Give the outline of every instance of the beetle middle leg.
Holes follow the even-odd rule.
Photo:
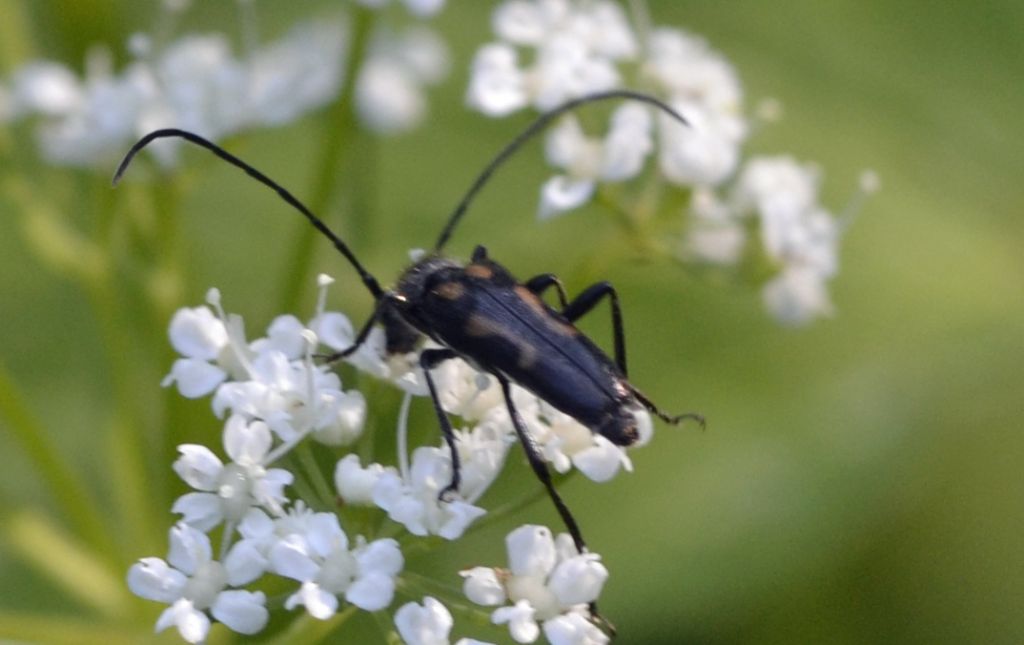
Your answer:
[[[438,499],[446,501],[457,491],[461,481],[461,466],[456,444],[453,428],[447,414],[441,404],[440,398],[430,370],[443,362],[458,357],[453,350],[445,348],[423,350],[420,356],[420,363],[445,442],[449,447],[452,465],[452,481],[438,494]]]

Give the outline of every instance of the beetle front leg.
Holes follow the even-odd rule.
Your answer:
[[[430,370],[446,360],[456,358],[457,354],[450,349],[443,348],[441,349],[425,349],[420,356],[420,363],[445,442],[449,447],[452,465],[452,481],[438,494],[438,499],[442,501],[448,501],[452,493],[457,492],[461,479],[461,468],[459,456],[456,446],[454,432],[449,419],[441,404],[440,398]]]
[[[364,344],[375,323],[379,321],[383,315],[385,308],[389,306],[393,306],[393,300],[391,294],[385,294],[378,300],[372,313],[360,329],[353,342],[350,346],[344,349],[328,355],[318,355],[318,358],[322,358],[327,363],[332,363],[350,356]]]
[[[574,322],[589,312],[600,300],[606,296],[610,298],[612,318],[614,350],[616,364],[624,376],[627,376],[626,352],[622,316],[617,293],[611,283],[604,281],[590,286],[577,296],[568,305],[563,308],[562,313],[570,322]]]

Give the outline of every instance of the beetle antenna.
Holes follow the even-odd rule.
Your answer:
[[[376,279],[367,271],[344,242],[319,218],[286,189],[252,166],[219,146],[201,136],[188,131],[172,128],[155,130],[146,135],[133,145],[119,165],[112,180],[112,186],[117,184],[136,155],[153,141],[163,138],[179,138],[210,151],[221,159],[242,170],[251,177],[275,191],[279,197],[306,217],[315,228],[332,242],[334,246],[351,264],[359,274],[364,284],[377,300],[385,294]]]
[[[635,91],[619,89],[595,93],[570,100],[540,115],[502,149],[487,165],[474,181],[450,216],[435,245],[435,252],[440,252],[449,239],[454,229],[464,215],[472,201],[498,168],[534,136],[541,132],[557,118],[586,104],[614,99],[628,99],[650,104],[684,125],[689,126],[689,122],[668,104],[653,96]]]

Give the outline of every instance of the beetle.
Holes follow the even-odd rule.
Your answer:
[[[403,271],[392,289],[384,289],[340,237],[286,189],[249,164],[197,134],[178,129],[160,129],[147,134],[132,146],[116,170],[113,181],[116,185],[135,156],[150,143],[160,138],[179,138],[206,149],[278,193],[282,199],[305,216],[351,264],[376,302],[372,313],[360,329],[350,347],[325,358],[333,362],[351,355],[365,342],[375,324],[383,324],[388,353],[410,353],[428,337],[441,347],[422,349],[419,360],[452,462],[452,480],[439,496],[446,500],[460,485],[460,464],[451,423],[443,408],[430,370],[447,360],[460,358],[498,379],[513,426],[530,465],[546,489],[580,553],[587,549],[576,521],[555,488],[545,462],[512,400],[511,386],[516,383],[620,447],[632,445],[640,438],[637,413],[646,410],[672,425],[691,418],[703,425],[703,417],[694,413],[671,416],[662,411],[628,380],[622,315],[617,292],[609,282],[597,282],[569,301],[558,276],[546,273],[521,282],[489,256],[485,246],[477,246],[466,265],[441,254],[471,202],[499,166],[558,117],[585,104],[614,99],[641,101],[657,108],[685,126],[688,122],[667,104],[652,96],[628,90],[612,90],[572,99],[539,116],[486,164],[448,219],[432,250]],[[604,299],[610,300],[614,350],[611,358],[573,324]],[[560,308],[550,307],[541,297],[548,289],[556,290]]]

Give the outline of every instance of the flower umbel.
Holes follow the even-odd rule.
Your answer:
[[[542,629],[549,642],[559,645],[608,642],[608,636],[590,621],[588,605],[596,601],[608,576],[608,571],[600,561],[600,556],[591,552],[578,553],[568,534],[560,534],[556,540],[545,526],[525,525],[507,535],[508,568],[475,567],[462,572],[465,595],[476,604],[498,608],[490,615],[494,624],[507,624],[512,638],[518,643],[531,643],[537,640]]]

